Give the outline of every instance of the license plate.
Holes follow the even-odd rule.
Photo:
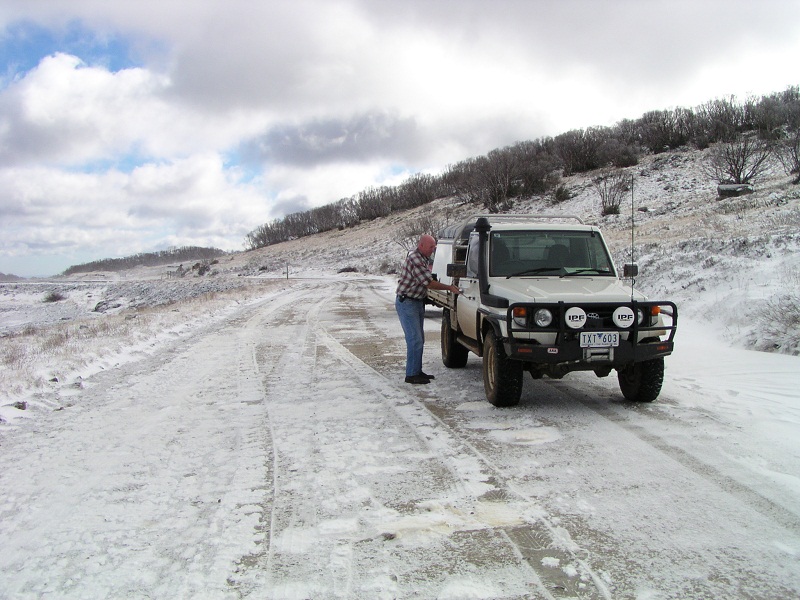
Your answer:
[[[580,347],[615,347],[619,346],[619,332],[580,332]]]

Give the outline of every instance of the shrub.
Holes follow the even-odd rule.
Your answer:
[[[556,187],[553,192],[552,197],[554,204],[560,203],[568,200],[572,197],[572,193],[566,185],[562,184]]]
[[[794,355],[800,354],[800,302],[800,293],[789,293],[768,301],[761,310],[759,317],[762,334],[762,341],[758,345],[760,350],[771,350]]]
[[[635,146],[631,145],[622,145],[617,143],[609,144],[608,153],[608,157],[612,165],[619,168],[635,166],[639,163],[639,152]]]
[[[601,215],[619,214],[621,205],[626,193],[630,188],[629,184],[630,178],[627,174],[621,171],[614,171],[606,170],[593,180],[594,187],[600,198],[601,204]]]
[[[379,272],[383,274],[392,275],[397,274],[397,267],[392,263],[390,263],[387,259],[380,264],[379,268]]]
[[[59,292],[55,291],[50,291],[45,297],[43,301],[47,303],[52,303],[61,301],[66,299],[66,296]]]

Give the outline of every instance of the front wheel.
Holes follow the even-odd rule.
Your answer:
[[[659,394],[663,383],[664,373],[664,358],[657,358],[651,360],[635,363],[618,372],[619,385],[623,395],[628,401],[645,402],[653,402]]]
[[[456,340],[456,331],[452,329],[450,318],[450,312],[446,309],[443,313],[441,329],[441,346],[442,360],[445,367],[452,368],[462,368],[466,366],[468,358],[469,351]]]
[[[499,407],[508,407],[517,405],[520,401],[523,378],[522,362],[508,359],[502,344],[497,341],[494,331],[489,331],[485,337],[483,347],[483,377],[486,396],[488,401],[493,405]]]

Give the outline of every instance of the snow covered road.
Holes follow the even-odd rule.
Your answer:
[[[438,358],[438,311],[430,309],[425,369],[438,377],[427,387],[401,383],[405,350],[387,279],[296,280],[284,291],[242,307],[226,321],[174,341],[154,355],[92,376],[66,409],[50,412],[4,433],[0,507],[0,598],[569,598],[787,598],[800,596],[800,401],[789,384],[798,359],[764,355],[774,372],[759,405],[748,394],[749,379],[734,352],[729,365],[720,360],[723,382],[740,377],[730,391],[701,363],[711,347],[688,344],[667,361],[667,385],[654,405],[624,403],[613,379],[578,373],[559,381],[526,379],[522,402],[513,409],[497,409],[484,402],[479,360],[472,356],[465,370],[446,370]]]

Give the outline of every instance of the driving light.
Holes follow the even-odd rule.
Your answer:
[[[586,312],[581,307],[571,307],[565,311],[564,317],[567,325],[573,329],[580,329],[586,324],[587,318]]]
[[[538,309],[534,315],[534,323],[539,327],[547,327],[551,324],[553,320],[553,316],[550,310],[546,309]]]
[[[615,325],[620,328],[627,328],[632,325],[635,317],[632,308],[625,306],[620,306],[613,312],[612,319]]]

